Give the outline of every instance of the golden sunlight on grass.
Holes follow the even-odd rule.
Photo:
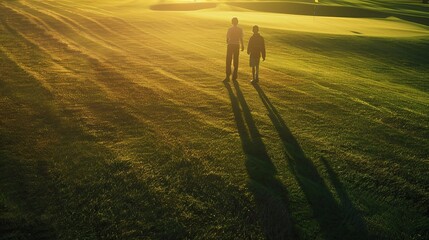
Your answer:
[[[239,17],[241,23],[250,26],[257,24],[266,28],[292,31],[321,33],[339,35],[348,35],[363,34],[368,36],[389,37],[403,37],[426,36],[429,34],[429,27],[411,23],[393,17],[385,19],[346,18],[338,17],[304,16],[306,15],[289,15],[272,13],[250,12],[215,11],[208,10],[203,12],[189,12],[188,15],[203,18],[221,20],[235,15]]]
[[[312,0],[276,1],[59,0],[2,0],[0,7],[0,239],[286,239],[407,239],[428,240],[429,180],[428,176],[429,136],[429,33],[427,7],[404,0],[331,0],[319,1],[319,13]],[[258,25],[265,40],[267,57],[260,65],[260,83],[251,84],[252,75],[246,51],[241,52],[237,81],[224,82],[226,46],[225,37],[233,16],[237,16],[244,31],[244,44],[246,48],[254,24]]]

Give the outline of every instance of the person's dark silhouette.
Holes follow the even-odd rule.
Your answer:
[[[232,79],[235,80],[237,79],[237,75],[239,62],[239,55],[240,43],[241,45],[241,51],[245,50],[244,49],[243,38],[243,31],[240,27],[236,26],[238,25],[238,20],[236,17],[232,18],[232,24],[233,26],[228,29],[226,39],[227,43],[226,66],[226,77],[224,81],[227,82],[229,81],[231,73],[231,63],[233,60],[234,70],[232,74]]]
[[[248,45],[247,52],[250,56],[249,64],[252,69],[252,83],[255,83],[259,81],[259,66],[261,55],[264,62],[265,60],[266,55],[264,38],[259,34],[259,28],[256,24],[254,27],[253,25],[253,33],[254,33],[249,40]]]

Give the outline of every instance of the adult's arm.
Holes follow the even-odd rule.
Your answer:
[[[261,40],[262,46],[261,51],[263,60],[265,60],[266,56],[265,42],[263,37],[262,39],[261,37],[262,42]]]
[[[241,51],[244,51],[243,34],[243,30],[241,30],[240,42],[241,44]]]
[[[252,43],[252,38],[250,38],[248,43],[247,50],[247,54],[250,54],[250,47]]]

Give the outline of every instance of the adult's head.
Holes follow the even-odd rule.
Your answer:
[[[233,22],[231,23],[235,26],[238,25],[238,18],[237,17],[233,17],[231,21]]]
[[[253,33],[258,33],[259,31],[259,27],[256,25],[254,25],[253,28]]]

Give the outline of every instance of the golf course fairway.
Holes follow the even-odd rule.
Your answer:
[[[0,0],[0,239],[325,239],[429,239],[429,5],[416,1],[358,0],[277,1],[36,0]],[[244,50],[240,55],[237,81],[225,82],[226,33],[234,16],[244,32]],[[267,58],[260,63],[260,82],[251,84],[252,74],[246,49],[254,25],[258,25],[266,44]]]

